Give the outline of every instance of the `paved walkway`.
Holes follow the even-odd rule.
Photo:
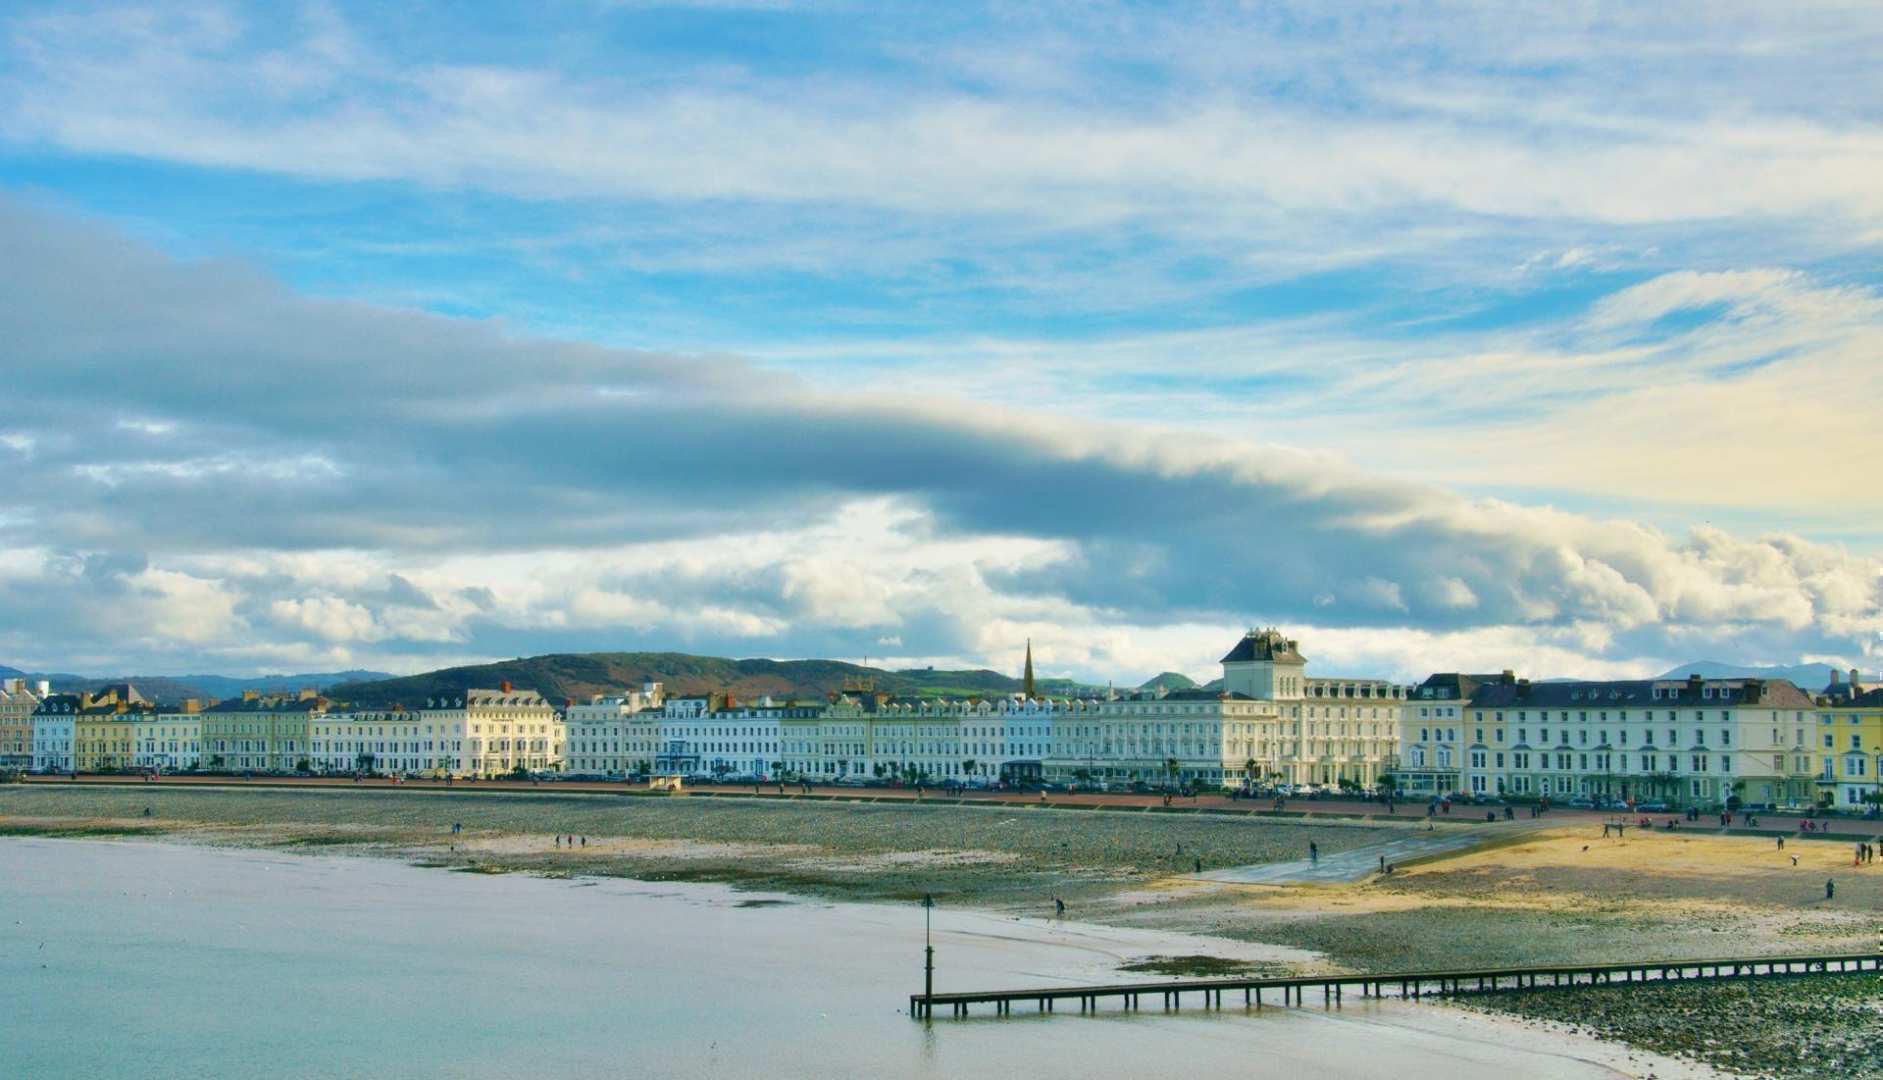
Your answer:
[[[1412,832],[1406,836],[1322,856],[1316,863],[1304,858],[1296,861],[1225,868],[1188,876],[1196,880],[1243,884],[1279,885],[1300,884],[1336,884],[1354,882],[1378,872],[1382,856],[1388,865],[1415,858],[1467,850],[1487,841],[1554,825],[1545,819],[1520,819],[1462,829],[1454,828]]]

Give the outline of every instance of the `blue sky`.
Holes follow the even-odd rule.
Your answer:
[[[424,666],[553,648],[650,648],[1013,667],[1014,642],[1031,635],[1047,668],[1090,678],[1202,673],[1244,622],[1288,625],[1330,666],[1414,679],[1433,669],[1519,667],[1538,675],[1651,672],[1691,658],[1876,665],[1883,443],[1861,416],[1883,389],[1882,19],[1869,6],[1627,5],[949,5],[598,2],[507,6],[13,4],[0,22],[0,200],[15,279],[0,314],[16,354],[0,450],[19,486],[0,522],[0,597],[24,617],[0,635],[0,662],[104,671]]]

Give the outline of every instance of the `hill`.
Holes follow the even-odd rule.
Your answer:
[[[55,691],[72,692],[95,690],[108,685],[129,682],[150,701],[162,703],[175,703],[189,698],[206,699],[225,699],[237,697],[246,689],[266,693],[291,692],[306,687],[323,690],[337,683],[393,678],[390,674],[362,669],[328,673],[278,674],[255,677],[235,677],[211,674],[172,676],[135,675],[102,677],[84,676],[66,673],[26,672],[0,664],[0,676],[50,681]]]
[[[647,681],[661,681],[670,696],[730,690],[739,699],[752,700],[768,694],[775,699],[816,699],[861,679],[870,682],[876,690],[903,696],[963,696],[1014,693],[1022,686],[1018,679],[989,670],[916,669],[893,671],[832,660],[731,659],[669,652],[554,654],[452,668],[405,677],[343,683],[328,688],[329,697],[359,705],[411,704],[475,687],[494,687],[505,680],[520,688],[536,689],[555,702],[636,687]]]
[[[1166,671],[1155,676],[1140,685],[1137,689],[1147,691],[1161,688],[1172,691],[1197,689],[1198,685],[1194,680],[1180,673]]]
[[[1833,672],[1837,670],[1832,665],[1821,663],[1764,667],[1732,664],[1710,661],[1697,661],[1680,665],[1658,677],[1664,679],[1685,678],[1692,674],[1698,674],[1705,678],[1755,678],[1788,680],[1807,692],[1816,693],[1827,685]]]

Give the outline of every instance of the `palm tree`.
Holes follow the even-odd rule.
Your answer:
[[[976,773],[978,762],[974,759],[970,759],[963,760],[962,765],[964,775],[971,777]]]
[[[1168,778],[1167,782],[1167,786],[1174,786],[1176,782],[1176,778],[1180,770],[1180,763],[1175,757],[1165,759],[1164,768]]]
[[[1244,768],[1245,786],[1252,788],[1256,780],[1258,765],[1256,761],[1251,757],[1244,761]]]

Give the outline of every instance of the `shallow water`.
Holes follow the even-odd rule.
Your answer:
[[[0,838],[0,1075],[33,1077],[328,1077],[391,1074],[407,1077],[612,1076],[1090,1076],[1312,1071],[1316,1076],[1579,1077],[1613,1075],[1614,1048],[1422,1006],[1393,1003],[1244,1011],[1036,1016],[912,1022],[903,1011],[920,982],[922,918],[919,908],[795,901],[765,906],[724,888],[451,873],[371,859],[217,850],[176,844]],[[1197,952],[1198,938],[944,910],[936,912],[937,990],[1116,980],[1119,961],[1144,954]],[[1255,957],[1260,947],[1223,945]]]

